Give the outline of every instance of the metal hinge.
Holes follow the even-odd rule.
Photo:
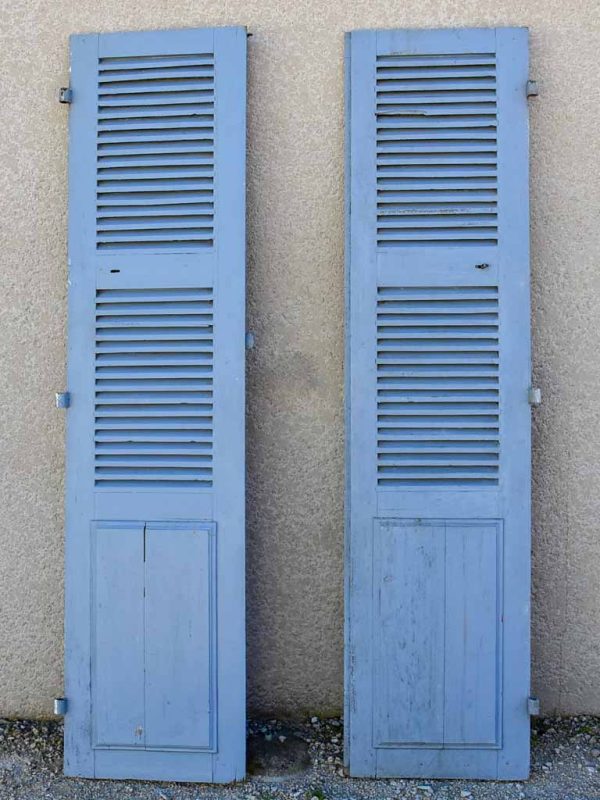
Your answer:
[[[54,699],[54,714],[57,716],[64,716],[67,712],[67,708],[68,704],[67,702],[67,698],[63,697]]]
[[[250,350],[254,348],[255,344],[255,336],[253,332],[247,332],[245,336],[245,346],[247,350]]]
[[[70,394],[68,391],[66,392],[55,393],[55,398],[56,408],[61,409],[65,409],[70,406],[71,400]]]
[[[539,93],[539,89],[537,81],[533,80],[528,80],[526,86],[526,97],[537,97]]]
[[[69,87],[61,87],[59,90],[59,103],[66,104],[72,104],[73,94],[72,89]]]
[[[536,387],[530,387],[528,393],[528,401],[531,406],[537,406],[541,405],[542,399],[541,389]]]
[[[536,697],[529,697],[527,703],[528,712],[530,716],[539,716],[540,712],[540,700]]]

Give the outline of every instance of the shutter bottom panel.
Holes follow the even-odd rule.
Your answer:
[[[103,289],[96,293],[95,387],[95,481],[98,488],[138,488],[143,489],[208,488],[212,486],[213,391],[213,322],[212,289]]]
[[[377,313],[377,418],[378,436],[377,469],[378,486],[382,488],[409,488],[476,487],[497,485],[499,476],[499,358],[498,291],[496,287],[417,287],[405,288],[383,287],[378,290]]]

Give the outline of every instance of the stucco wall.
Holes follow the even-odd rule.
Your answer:
[[[62,691],[63,414],[53,408],[53,393],[65,384],[67,108],[57,103],[57,87],[67,84],[68,34],[98,30],[246,24],[253,33],[249,48],[249,135],[248,168],[249,322],[258,339],[248,363],[248,676],[250,709],[268,713],[339,710],[342,702],[343,312],[343,31],[361,27],[416,27],[519,24],[531,26],[532,73],[541,83],[541,96],[531,103],[533,310],[535,375],[545,394],[534,424],[534,684],[545,712],[600,712],[600,490],[600,328],[596,306],[600,300],[599,171],[600,84],[597,72],[600,8],[596,0],[368,0],[354,3],[341,0],[79,0],[15,0],[3,4],[0,38],[2,101],[0,108],[0,366],[0,715],[42,715],[51,713],[51,699]]]

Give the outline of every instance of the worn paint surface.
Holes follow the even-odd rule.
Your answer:
[[[65,386],[67,107],[56,103],[57,88],[68,83],[68,35],[77,31],[244,24],[254,33],[249,46],[249,321],[258,341],[248,360],[248,581],[249,699],[251,708],[265,712],[342,708],[343,284],[343,32],[354,28],[525,25],[531,27],[531,75],[540,81],[540,97],[531,101],[532,241],[534,368],[545,402],[534,413],[534,603],[533,607],[534,685],[545,711],[600,711],[599,669],[600,597],[596,589],[600,556],[599,517],[600,417],[597,400],[600,371],[597,308],[600,292],[597,211],[600,200],[600,176],[591,168],[597,157],[600,90],[595,69],[599,41],[600,11],[595,0],[529,0],[460,0],[442,5],[432,0],[410,0],[400,5],[378,0],[293,3],[259,0],[193,3],[188,0],[109,0],[45,4],[22,0],[10,6],[0,33],[3,88],[0,196],[2,206],[0,292],[2,383],[0,387],[0,582],[3,598],[0,608],[0,713],[27,715],[51,714],[53,696],[62,694],[63,413],[54,409],[54,392]]]
[[[525,27],[360,31],[347,35],[347,312],[346,674],[345,757],[351,776],[456,777],[522,779],[529,774],[530,618],[531,456],[528,162],[528,32]]]
[[[72,102],[69,129],[69,203],[68,380],[72,399],[67,418],[65,570],[65,774],[73,776],[231,782],[245,775],[245,380],[245,213],[246,29],[231,27],[75,35],[70,39]]]

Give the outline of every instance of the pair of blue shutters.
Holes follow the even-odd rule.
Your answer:
[[[521,777],[528,769],[529,597],[529,357],[526,81],[528,44],[523,30],[356,32],[347,41],[347,434],[348,456],[347,523],[346,757],[351,775]],[[226,782],[245,774],[244,545],[244,204],[246,33],[242,27],[75,36],[71,48],[73,102],[70,121],[69,322],[69,387],[72,397],[67,426],[66,667],[65,771],[73,775]]]

